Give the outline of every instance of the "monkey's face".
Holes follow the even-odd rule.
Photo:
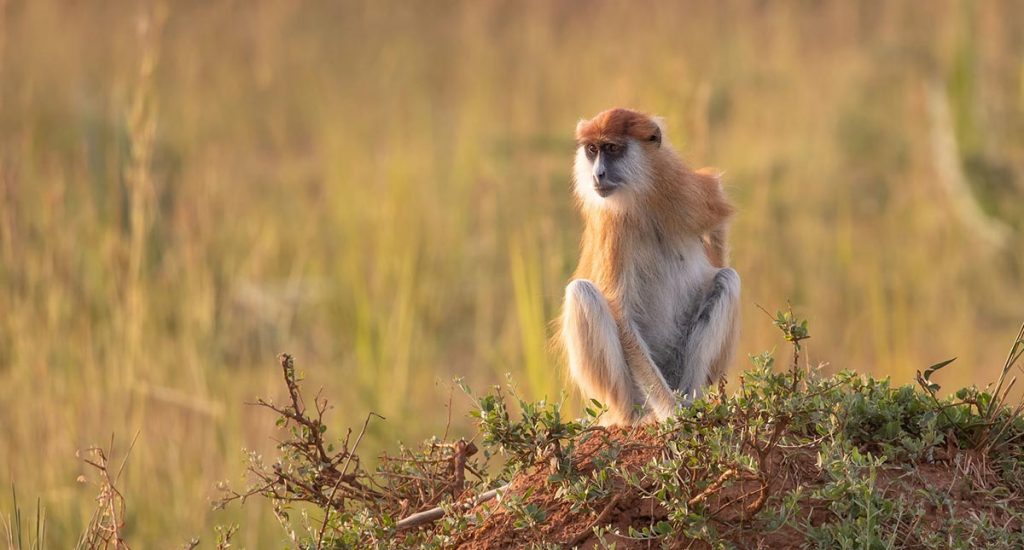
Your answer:
[[[609,206],[624,203],[644,192],[649,186],[647,153],[643,145],[629,137],[613,140],[588,141],[581,143],[577,151],[575,163],[575,192],[585,201]]]
[[[651,165],[652,155],[656,155],[662,144],[662,131],[656,120],[639,112],[626,109],[612,109],[601,113],[592,119],[580,121],[576,130],[577,150],[574,173],[576,194],[589,206],[620,208],[636,203],[635,199],[648,191],[651,186]]]
[[[595,191],[602,197],[609,197],[623,182],[621,161],[629,145],[628,143],[603,142],[605,143],[587,143],[582,148],[587,159],[591,164],[591,171]]]

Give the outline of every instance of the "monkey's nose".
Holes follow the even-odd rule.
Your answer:
[[[602,168],[594,171],[594,179],[595,185],[601,185],[605,183],[606,171]]]
[[[604,171],[594,173],[594,187],[596,192],[602,197],[607,197],[614,191],[616,186],[607,179]]]

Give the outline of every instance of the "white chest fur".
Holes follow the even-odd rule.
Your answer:
[[[666,242],[656,239],[639,245],[624,279],[624,314],[635,325],[654,356],[658,357],[665,351],[678,345],[687,321],[686,315],[690,314],[717,270],[709,263],[702,243],[699,238],[691,237],[679,242]]]

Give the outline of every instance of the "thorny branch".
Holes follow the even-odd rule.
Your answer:
[[[97,446],[85,449],[84,453],[77,453],[83,462],[94,468],[100,474],[99,493],[96,498],[97,506],[84,533],[80,539],[77,548],[91,550],[107,549],[126,550],[130,548],[123,538],[122,533],[125,524],[126,510],[125,498],[116,485],[139,435],[137,433],[115,474],[111,475],[109,457],[113,454],[114,438],[112,434],[110,444],[107,450]],[[79,482],[85,482],[85,476],[79,476]]]
[[[304,400],[292,356],[283,353],[278,359],[288,396],[286,405],[261,398],[250,404],[270,410],[278,415],[278,426],[287,430],[288,435],[276,445],[282,455],[272,464],[265,464],[258,454],[250,452],[248,471],[252,483],[243,491],[232,490],[226,483],[220,486],[225,495],[217,503],[218,508],[256,495],[271,500],[280,521],[287,521],[286,509],[290,504],[302,502],[313,504],[324,513],[312,535],[319,549],[328,542],[332,521],[345,522],[360,510],[366,510],[376,516],[402,517],[410,513],[437,505],[444,497],[458,498],[467,488],[466,471],[480,478],[479,468],[469,459],[479,452],[475,444],[461,439],[452,443],[433,441],[416,451],[402,446],[397,456],[382,455],[375,471],[367,472],[357,452],[372,418],[384,419],[380,414],[369,413],[353,443],[351,429],[342,440],[334,444],[329,440],[324,415],[329,408],[327,400],[318,393],[309,407]]]

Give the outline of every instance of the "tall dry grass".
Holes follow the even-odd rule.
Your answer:
[[[564,385],[557,358],[546,347],[548,329],[575,258],[579,226],[567,191],[574,121],[613,105],[629,105],[666,116],[671,138],[693,164],[720,166],[740,210],[733,232],[734,263],[744,279],[744,354],[778,343],[755,305],[772,308],[790,300],[816,327],[810,358],[908,381],[915,368],[959,355],[949,386],[994,378],[1003,346],[1024,312],[1024,31],[1024,8],[1018,2],[687,2],[419,2],[73,3],[37,0],[0,4],[0,482],[12,481],[25,502],[41,498],[50,544],[67,548],[90,519],[92,488],[74,482],[85,470],[73,453],[115,435],[121,451],[142,431],[120,483],[129,507],[125,535],[145,546],[183,542],[219,523],[242,521],[239,543],[261,547],[280,538],[259,506],[214,515],[206,504],[216,481],[241,474],[241,447],[272,448],[265,418],[241,403],[274,390],[276,352],[291,351],[338,405],[333,423],[356,424],[372,409],[389,419],[372,426],[365,449],[443,430],[449,379],[461,374],[477,385],[501,382],[509,371],[527,397],[556,394]],[[453,429],[465,429],[456,398]]]

